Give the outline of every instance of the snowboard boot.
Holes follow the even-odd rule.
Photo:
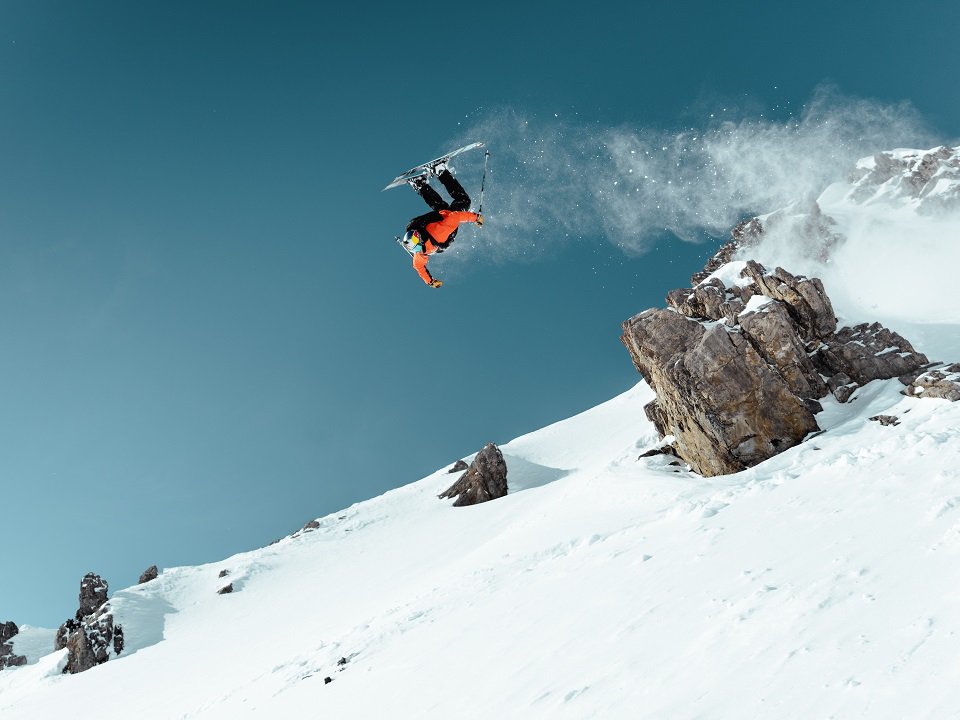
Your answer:
[[[419,194],[424,187],[428,185],[428,181],[427,177],[423,175],[419,175],[408,179],[407,183]]]

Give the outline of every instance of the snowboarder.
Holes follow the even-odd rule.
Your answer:
[[[453,243],[459,226],[462,222],[473,222],[480,226],[484,223],[482,215],[469,211],[470,197],[459,182],[454,177],[444,162],[428,168],[430,172],[437,177],[452,198],[451,204],[447,202],[430,186],[427,174],[408,178],[407,182],[431,208],[430,212],[414,218],[408,223],[402,243],[413,258],[413,267],[425,283],[435,288],[442,287],[442,282],[431,275],[426,266],[430,255],[442,252]]]

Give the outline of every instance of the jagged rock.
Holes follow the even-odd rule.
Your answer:
[[[868,418],[868,420],[880,422],[881,425],[886,426],[894,426],[899,425],[899,420],[897,416],[887,415],[878,415]]]
[[[463,460],[459,458],[454,464],[448,471],[448,474],[457,472],[461,472],[468,469],[467,463]]]
[[[312,530],[319,529],[320,525],[319,521],[315,519],[309,521],[304,525],[303,530],[306,531]]]
[[[849,178],[853,187],[850,193],[851,199],[861,203],[869,201],[880,192],[885,192],[897,198],[916,200],[919,214],[931,214],[960,207],[960,183],[956,182],[960,175],[960,149],[942,146],[928,151],[890,152],[879,153],[866,161],[861,161]]]
[[[19,633],[19,629],[17,625],[11,621],[0,624],[0,671],[6,667],[11,667],[25,665],[27,662],[26,656],[14,654],[12,643],[9,642]]]
[[[739,315],[740,325],[744,333],[761,355],[776,367],[794,395],[802,399],[822,398],[827,392],[826,386],[807,354],[805,345],[799,337],[796,324],[791,318],[786,306],[782,303],[770,302],[755,311],[744,312]]]
[[[229,584],[221,588],[216,593],[222,595],[232,593],[234,589],[232,583]]]
[[[929,363],[925,355],[916,352],[910,343],[901,336],[877,323],[840,328],[832,336],[827,337],[811,358],[824,375],[833,376],[842,373],[861,386],[873,380],[895,378],[918,370]]]
[[[157,578],[159,574],[158,568],[156,565],[152,565],[142,573],[139,578],[138,584],[142,584],[153,580]]]
[[[115,646],[115,640],[112,614],[108,612],[88,616],[84,621],[72,619],[67,621],[59,628],[55,641],[55,650],[67,648],[68,656],[63,672],[73,674],[85,671],[96,665],[107,662],[111,646]]]
[[[713,279],[692,289],[680,289],[671,291],[667,296],[667,304],[677,309],[686,316],[711,320],[721,320],[724,316],[724,305],[726,301],[726,290],[722,282],[717,279]]]
[[[0,643],[5,643],[10,640],[18,634],[19,634],[19,628],[14,622],[9,621],[0,625]]]
[[[902,337],[878,324],[838,328],[831,301],[819,279],[794,275],[779,267],[771,272],[751,259],[740,274],[749,282],[728,290],[717,277],[667,294],[668,310],[648,310],[624,322],[622,339],[639,371],[658,397],[644,408],[661,436],[675,435],[677,455],[704,476],[734,472],[756,464],[800,442],[808,433],[818,430],[813,415],[823,409],[819,400],[829,392],[845,403],[859,387],[873,380],[889,378],[919,371],[929,362]],[[929,387],[945,379],[929,375]],[[940,384],[937,391],[949,394],[952,388]]]
[[[505,496],[508,490],[507,479],[507,466],[500,450],[494,443],[488,443],[478,454],[465,473],[449,488],[438,497],[443,498],[457,498],[453,505],[457,507],[477,504]]]
[[[64,673],[75,674],[85,671],[97,665],[95,653],[91,647],[90,639],[82,628],[69,634],[65,641],[64,647],[68,649],[68,658],[63,670]]]
[[[782,302],[799,329],[802,337],[806,340],[816,340],[825,338],[837,329],[837,321],[831,303],[825,292],[822,282],[817,278],[807,278],[793,275],[782,268],[778,267],[770,274],[760,263],[750,260],[742,273],[743,277],[750,277],[763,295]]]
[[[956,363],[949,366],[927,371],[914,379],[902,392],[913,397],[945,399],[951,401],[960,401],[960,363]]]
[[[678,453],[694,470],[704,475],[732,473],[756,464],[801,441],[808,433],[819,429],[811,413],[791,391],[784,379],[761,357],[741,332],[715,324],[706,329],[701,323],[670,310],[649,310],[625,321],[622,339],[639,371],[657,393],[656,405],[646,411],[655,417],[660,435],[674,434]]]
[[[68,648],[68,657],[63,672],[72,674],[84,671],[109,659],[110,650],[114,645],[114,633],[113,616],[107,603],[108,583],[96,573],[89,573],[82,578],[79,596],[80,607],[73,618],[68,620],[59,627],[55,640],[55,649]]]
[[[223,578],[228,576],[230,571],[226,569],[222,569],[218,574],[218,578]]]
[[[91,572],[84,576],[81,582],[80,594],[79,597],[80,607],[76,615],[76,619],[80,620],[85,617],[92,614],[98,609],[107,601],[108,589],[108,584],[103,578],[96,574]]]
[[[696,286],[702,282],[714,272],[732,260],[736,252],[742,248],[748,248],[757,243],[763,234],[764,230],[759,218],[751,218],[741,222],[731,230],[731,240],[720,248],[708,261],[703,271],[695,273],[691,278],[691,285]]]

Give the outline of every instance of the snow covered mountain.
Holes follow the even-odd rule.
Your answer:
[[[53,631],[23,628],[12,644],[30,663],[0,672],[0,716],[7,720],[46,718],[448,718],[960,718],[960,612],[960,402],[906,397],[896,379],[869,383],[844,404],[826,398],[817,419],[823,433],[743,472],[704,479],[668,456],[638,457],[659,440],[642,407],[654,397],[644,382],[591,410],[502,445],[509,472],[507,497],[462,509],[436,497],[454,480],[447,469],[322,519],[268,547],[202,566],[165,569],[157,579],[113,594],[110,605],[127,638],[123,653],[81,675],[62,675],[66,649],[49,655]],[[818,221],[803,207],[761,218],[769,229],[750,249],[761,262],[821,276],[842,319],[889,321],[931,359],[960,361],[960,304],[951,301],[952,284],[939,281],[960,246],[958,151],[938,149],[937,165],[917,195],[909,180],[931,153],[900,151],[861,164],[850,182],[833,185],[817,200]],[[828,228],[832,239],[826,252],[803,231],[814,226]],[[880,415],[896,417],[896,425],[869,420]],[[228,581],[234,592],[217,594]]]

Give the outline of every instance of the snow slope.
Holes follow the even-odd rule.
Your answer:
[[[30,658],[33,664],[0,672],[0,718],[11,720],[64,717],[93,720],[262,717],[612,719],[625,718],[960,718],[960,403],[906,398],[894,380],[870,383],[844,405],[827,401],[818,421],[825,432],[750,470],[709,480],[669,464],[671,457],[637,458],[658,439],[642,410],[653,394],[643,382],[607,403],[503,445],[509,469],[510,495],[482,505],[458,509],[436,497],[455,480],[444,468],[417,482],[320,519],[316,530],[298,532],[271,546],[203,566],[166,569],[156,581],[116,592],[111,600],[128,645],[122,656],[78,676],[60,675],[64,652]],[[897,327],[931,358],[960,361],[960,326],[949,311],[931,325],[923,302],[901,293],[897,307],[904,320],[932,330],[919,338]],[[886,427],[867,419],[876,414],[897,415],[901,424]],[[863,306],[841,300],[837,310],[849,318]],[[229,580],[233,594],[215,594]],[[846,297],[856,297],[855,273]]]
[[[320,528],[211,565],[168,569],[153,583],[117,592],[113,601],[131,652],[79,676],[58,675],[62,652],[0,674],[0,715],[6,720],[58,717],[86,718],[369,717],[420,718],[960,717],[960,659],[954,648],[960,631],[960,403],[903,398],[896,381],[871,383],[851,405],[826,407],[824,434],[742,474],[708,480],[667,465],[667,457],[638,461],[637,455],[657,440],[641,409],[652,393],[642,384],[595,409],[506,444],[512,495],[477,507],[455,508],[435,498],[455,477],[442,472],[320,520]],[[217,596],[219,570],[228,568],[236,592]],[[900,415],[901,425],[888,427],[864,419],[879,412]]]

